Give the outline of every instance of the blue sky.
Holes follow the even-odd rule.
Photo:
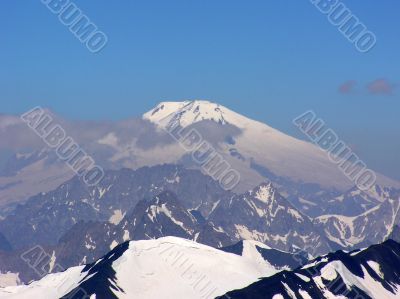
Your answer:
[[[377,45],[369,53],[359,53],[309,1],[281,0],[228,1],[224,0],[112,1],[74,1],[82,10],[110,39],[107,45],[99,54],[90,53],[41,1],[5,0],[0,4],[1,40],[0,65],[0,113],[21,113],[36,105],[47,107],[66,117],[81,119],[119,119],[140,115],[162,100],[209,99],[293,135],[297,133],[291,122],[293,118],[311,108],[321,117],[373,168],[400,180],[400,127],[399,123],[400,91],[396,86],[400,83],[400,34],[399,1],[387,0],[343,1],[352,11],[377,37]],[[383,92],[371,93],[375,86],[382,91],[382,84],[391,90],[389,94]],[[339,92],[340,86],[349,92]],[[356,83],[342,86],[349,81]]]

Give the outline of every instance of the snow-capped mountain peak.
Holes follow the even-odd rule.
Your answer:
[[[250,122],[255,122],[219,104],[203,100],[193,100],[195,101],[172,102],[161,102],[153,109],[143,115],[143,118],[152,122],[163,128],[171,128],[177,126],[185,127],[204,120],[210,120],[222,125],[231,124],[241,128]]]

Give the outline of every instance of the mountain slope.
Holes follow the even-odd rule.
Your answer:
[[[287,270],[294,269],[304,264],[308,261],[308,254],[300,251],[295,253],[291,253],[274,249],[269,247],[262,243],[256,241],[248,240],[243,240],[233,245],[225,247],[219,249],[224,251],[251,258],[255,261],[258,260],[260,264],[266,263],[278,269],[285,269]]]
[[[243,299],[263,299],[267,298],[280,299],[298,298],[329,299],[361,298],[370,299],[387,299],[400,297],[400,245],[394,241],[389,240],[381,244],[372,246],[367,249],[348,253],[340,251],[319,258],[293,271],[283,271],[271,277],[264,278],[242,289],[229,292],[222,298]]]
[[[200,215],[192,216],[194,212],[184,208],[180,200],[171,191],[164,191],[152,198],[141,200],[131,212],[114,218],[112,222],[106,221],[80,221],[74,225],[62,236],[56,245],[40,245],[51,258],[52,264],[56,263],[65,268],[88,263],[95,261],[119,244],[129,240],[139,240],[154,239],[167,236],[174,236],[192,240],[215,247],[232,244],[234,240],[221,231],[217,231],[213,225],[204,219],[200,219]],[[31,269],[28,264],[23,262],[20,258],[21,252],[29,250],[29,247],[23,250],[0,253],[0,272],[5,273],[9,271],[19,276],[20,281],[27,282],[38,278],[37,273]],[[50,272],[55,272],[60,270],[47,263],[42,264],[43,271]]]
[[[132,169],[166,163],[183,164],[195,168],[202,166],[194,163],[189,153],[165,131],[165,128],[178,125],[188,129],[196,129],[223,157],[236,170],[240,172],[241,180],[235,191],[241,193],[253,188],[266,179],[286,186],[294,184],[294,190],[306,189],[309,184],[329,190],[335,188],[344,191],[354,186],[338,169],[336,165],[331,163],[325,154],[314,145],[289,136],[260,122],[252,120],[215,103],[204,101],[163,102],[139,118],[113,122],[70,121],[54,115],[55,124],[61,124],[68,134],[105,169],[119,169],[123,167]],[[74,175],[65,164],[59,161],[51,149],[43,149],[46,145],[19,118],[0,115],[0,123],[6,123],[2,128],[6,142],[0,146],[13,154],[2,158],[9,160],[4,169],[0,169],[0,206],[10,208],[40,192],[48,192]],[[400,183],[378,175],[378,184],[400,187]],[[309,200],[307,193],[304,199]]]
[[[64,298],[81,299],[85,293],[89,297],[95,294],[97,299],[126,298],[156,299],[161,298],[169,299],[184,298],[212,298],[222,294],[231,289],[245,286],[261,277],[269,276],[279,272],[274,267],[262,266],[250,258],[236,255],[190,241],[172,237],[168,237],[155,240],[124,242],[95,263],[84,266],[71,268],[64,272],[49,275],[42,279],[27,286],[11,287],[0,289],[0,298],[14,298],[23,299],[40,298],[53,299]]]
[[[259,241],[272,247],[286,251],[293,251],[296,247],[304,250],[313,252],[316,255],[330,251],[327,241],[321,234],[308,217],[302,214],[297,210],[284,198],[278,193],[271,183],[264,183],[250,191],[240,195],[235,195],[230,198],[219,203],[209,217],[209,221],[228,235],[237,239],[237,241],[244,239]]]
[[[127,231],[132,236],[133,240],[141,240],[149,238],[158,238],[166,236],[174,236],[192,240],[215,247],[233,243],[231,237],[222,232],[216,230],[213,225],[203,218],[200,222],[189,210],[185,209],[178,198],[172,192],[166,191],[156,196],[151,201],[145,200],[141,201],[135,208],[131,215],[123,219],[118,227],[118,231],[126,233]]]
[[[233,243],[232,239],[224,233],[216,230],[208,221],[200,222],[186,209],[182,205],[180,200],[171,191],[164,191],[150,199],[143,199],[136,205],[132,212],[123,217],[119,223],[99,222],[79,222],[61,238],[59,244],[54,247],[56,260],[65,266],[68,267],[86,262],[92,262],[112,249],[117,245],[129,240],[138,240],[155,239],[168,236],[178,237],[199,242],[210,246],[217,247]]]
[[[397,223],[399,215],[400,203],[399,198],[394,198],[392,199],[388,199],[371,209],[359,215],[351,217],[339,215],[325,215],[318,217],[313,221],[315,225],[321,229],[329,240],[334,244],[336,244],[335,248],[348,248],[348,249],[364,247],[372,244],[381,242],[387,238],[391,232],[393,228]]]
[[[67,232],[70,228],[81,220],[88,221],[104,221],[115,222],[121,219],[123,215],[131,212],[138,202],[144,198],[151,198],[165,190],[169,190],[175,193],[181,199],[183,206],[187,209],[198,209],[204,216],[208,215],[217,201],[229,196],[230,193],[224,190],[211,177],[204,175],[199,170],[190,170],[174,165],[161,165],[152,167],[144,167],[137,170],[123,169],[115,171],[111,170],[106,172],[104,179],[97,186],[91,187],[86,186],[78,177],[74,177],[54,190],[47,193],[41,193],[31,198],[23,205],[19,205],[14,212],[0,222],[0,230],[15,249],[42,244],[55,245],[63,234]],[[22,234],[27,237],[21,238],[15,237]]]
[[[316,183],[326,188],[332,187],[344,190],[353,186],[352,182],[346,178],[336,165],[329,160],[326,154],[313,144],[289,136],[263,123],[249,119],[221,105],[207,101],[198,100],[194,101],[172,102],[162,102],[153,109],[143,115],[143,118],[155,124],[165,130],[178,127],[198,129],[205,139],[211,134],[204,131],[201,124],[207,121],[215,123],[220,127],[234,127],[239,129],[239,133],[226,139],[226,135],[217,142],[219,151],[238,171],[251,176],[255,179],[254,184],[260,183],[260,178],[257,180],[257,175],[264,175],[251,165],[259,165],[268,170],[277,177],[286,178],[298,183]],[[386,184],[396,183],[380,175],[379,180]]]
[[[357,216],[372,209],[376,207],[382,203],[388,200],[396,200],[400,199],[400,190],[395,189],[377,185],[374,185],[371,189],[364,192],[355,187],[333,198],[325,198],[324,209],[324,215],[334,214],[352,217],[353,216]]]

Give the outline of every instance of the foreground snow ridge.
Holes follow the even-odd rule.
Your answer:
[[[280,299],[284,298],[325,299],[393,299],[400,298],[400,244],[392,240],[388,240],[381,244],[371,246],[366,249],[351,252],[337,251],[318,258],[292,271],[282,271],[273,276],[264,278],[240,290],[235,290],[227,293],[227,296],[217,298],[246,299],[263,299],[267,298]]]
[[[71,268],[64,272],[46,276],[41,280],[26,286],[9,287],[0,289],[0,298],[16,298],[20,299],[43,298],[49,299],[68,298],[78,298],[84,294],[82,290],[91,298],[129,298],[154,299],[164,298],[168,299],[185,298],[214,298],[231,290],[245,287],[263,277],[274,275],[278,270],[266,262],[265,263],[248,248],[248,254],[242,256],[226,252],[191,241],[175,237],[165,237],[155,240],[133,241],[119,245],[103,258],[90,265]]]

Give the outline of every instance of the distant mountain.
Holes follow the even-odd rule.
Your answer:
[[[98,186],[88,187],[76,176],[52,191],[34,196],[23,205],[19,205],[12,214],[0,221],[0,230],[15,249],[38,245],[55,245],[61,236],[67,232],[74,225],[80,221],[107,221],[114,224],[131,212],[139,201],[145,198],[151,198],[165,190],[173,191],[178,197],[186,209],[194,209],[207,217],[217,201],[230,196],[230,193],[222,189],[216,181],[197,170],[190,170],[174,165],[162,165],[151,167],[146,167],[136,170],[123,169],[116,171],[107,171],[105,177]],[[22,233],[25,238],[18,238]]]
[[[12,252],[3,252],[0,261],[0,273],[10,272],[19,274],[19,279],[24,282],[37,278],[34,272],[27,268],[26,263],[14,262],[21,253],[37,245],[41,246],[59,263],[65,267],[90,263],[125,241],[158,238],[166,236],[177,236],[216,247],[227,246],[243,240],[254,240],[279,250],[293,253],[303,250],[315,256],[329,252],[333,249],[349,249],[380,242],[386,239],[390,232],[398,209],[397,200],[388,199],[369,211],[354,217],[348,217],[337,215],[327,215],[311,219],[299,211],[284,198],[271,183],[264,183],[250,191],[239,195],[223,190],[216,181],[197,170],[188,170],[181,166],[171,165],[162,165],[134,170],[124,169],[117,171],[107,171],[104,180],[96,187],[87,187],[76,176],[55,190],[32,197],[23,205],[18,206],[15,212],[0,221],[0,231],[7,242],[3,241],[3,250]],[[24,234],[24,238],[15,237]]]
[[[0,215],[7,216],[19,204],[23,203],[31,197],[42,192],[46,192],[54,189],[66,181],[74,176],[74,173],[69,169],[67,165],[60,161],[55,154],[48,149],[41,149],[26,153],[22,153],[16,152],[9,158],[1,172],[0,177],[0,206],[2,210]]]
[[[231,167],[239,172],[241,178],[238,186],[232,191],[242,193],[255,187],[267,179],[275,184],[281,193],[295,203],[301,195],[303,203],[295,206],[305,213],[309,213],[301,207],[308,202],[315,203],[314,208],[319,206],[317,192],[345,191],[353,187],[353,183],[346,178],[335,164],[331,163],[326,154],[314,145],[289,136],[260,122],[252,120],[221,105],[207,101],[185,101],[181,102],[162,102],[139,118],[113,122],[68,121],[47,110],[53,116],[54,124],[61,124],[68,134],[105,169],[119,169],[124,167],[133,169],[165,163],[182,164],[187,167],[201,169],[202,165],[195,163],[190,154],[173,138],[165,131],[173,126],[177,126],[187,132],[192,129],[197,130],[203,139],[210,143],[213,147]],[[65,164],[58,160],[53,151],[45,148],[45,144],[16,116],[0,115],[0,121],[3,137],[8,142],[1,144],[0,149],[12,153],[3,158],[10,160],[3,165],[0,180],[0,206],[10,208],[41,192],[48,192],[72,177],[73,173]],[[400,183],[378,174],[378,185],[400,187]],[[313,208],[308,206],[311,216],[318,216],[326,213]]]
[[[288,183],[284,183],[278,184],[274,183],[280,193],[286,195],[285,197],[298,209],[309,216],[313,218],[324,215],[339,215],[351,217],[356,216],[376,207],[383,202],[389,199],[395,199],[400,197],[400,189],[392,188],[375,184],[370,190],[362,191],[355,187],[343,192],[331,189],[332,190],[323,189],[319,186],[314,184],[300,185],[295,185]]]
[[[152,198],[140,200],[131,212],[122,211],[119,215],[111,217],[112,221],[87,220],[76,223],[64,234],[60,238],[57,244],[52,245],[47,243],[42,244],[53,257],[53,261],[67,267],[93,262],[119,244],[129,240],[138,240],[151,239],[169,236],[174,236],[192,240],[215,247],[231,245],[242,238],[248,238],[252,236],[231,231],[229,226],[224,227],[218,226],[211,220],[205,219],[198,210],[187,209],[176,195],[169,191],[164,191]],[[258,252],[258,258],[270,259],[275,268],[293,267],[304,262],[306,257],[303,253],[299,255],[293,253],[306,244],[300,242],[297,236],[308,240],[306,235],[302,236],[302,230],[311,229],[309,220],[304,224],[296,224],[300,219],[291,220],[292,214],[301,215],[294,208],[285,206],[273,207],[280,210],[279,215],[272,215],[276,210],[265,210],[263,216],[249,218],[246,224],[250,228],[242,227],[248,230],[255,226],[264,226],[264,236],[270,236],[267,231],[273,231],[279,229],[279,233],[288,236],[287,244],[283,242],[277,243],[267,240],[278,248],[287,247],[292,253],[285,253],[268,247],[260,242],[247,241],[243,244],[253,244],[254,250]],[[24,275],[30,271],[25,269],[27,265],[18,263],[14,269],[8,264],[0,261],[0,271],[11,271],[15,273],[20,273],[20,280],[32,279],[31,275]],[[229,199],[221,199],[214,205],[216,213],[213,217],[225,212],[221,210],[222,202]],[[310,236],[310,243],[314,242],[314,237],[318,239],[317,235],[307,232]],[[327,252],[327,249],[318,244],[317,249]],[[263,221],[272,221],[272,217],[276,217],[271,226]],[[280,195],[276,194],[270,198],[275,200]],[[271,185],[264,185],[269,187],[271,192],[274,192]],[[286,233],[286,229],[290,229],[290,233]],[[223,219],[229,219],[228,214]],[[228,246],[223,250],[228,251]],[[283,198],[278,198],[284,202]],[[254,207],[258,206],[255,202]]]
[[[378,205],[363,213],[353,217],[338,215],[326,215],[320,216],[314,219],[314,224],[322,230],[323,230],[325,235],[331,242],[332,248],[344,248],[351,249],[364,247],[372,244],[381,242],[387,239],[395,225],[399,223],[400,197],[395,197],[391,199],[387,199]]]
[[[119,210],[106,221],[81,219],[64,233],[54,231],[53,236],[60,235],[56,244],[40,243],[29,245],[32,247],[38,244],[45,247],[47,254],[52,256],[53,261],[67,268],[72,266],[86,264],[94,261],[119,244],[129,240],[138,240],[151,239],[169,236],[174,236],[192,240],[215,247],[227,246],[243,239],[254,239],[267,243],[274,248],[280,248],[281,252],[268,247],[260,242],[253,246],[260,256],[270,260],[276,268],[293,267],[305,261],[304,254],[298,255],[300,248],[310,250],[309,246],[314,246],[311,251],[315,254],[329,251],[323,237],[319,235],[308,218],[303,216],[281,197],[270,184],[264,184],[254,191],[254,199],[245,194],[241,197],[232,194],[227,198],[222,197],[215,202],[208,218],[205,218],[199,210],[189,209],[184,203],[189,203],[188,198],[182,197],[184,193],[180,192],[180,199],[172,191],[164,191],[149,199],[145,198],[141,200],[130,210]],[[19,279],[24,282],[33,278],[27,264],[17,263],[15,267],[5,262],[0,261],[0,271],[5,272],[19,273]],[[50,204],[45,204],[46,209],[55,210],[60,209],[66,213],[69,209],[70,204],[58,206],[58,201],[55,207]],[[53,228],[66,218],[58,217],[53,224],[46,222],[46,227]],[[255,228],[260,231],[259,235],[245,234]],[[234,202],[230,210],[225,210],[225,203]],[[14,259],[15,252],[10,252],[6,260]],[[106,193],[99,200],[106,204]],[[115,190],[121,190],[118,184],[124,180],[114,184]],[[234,223],[241,223],[237,231]],[[74,212],[79,212],[79,206],[75,206]],[[49,272],[58,270],[45,267]],[[282,249],[293,253],[282,253]],[[79,198],[71,192],[72,198]],[[26,218],[28,223],[32,222],[31,218]],[[103,206],[100,210],[110,210]],[[253,241],[245,241],[246,245]],[[239,206],[242,202],[246,206]],[[56,211],[56,215],[63,214]],[[281,259],[286,260],[283,265]],[[209,205],[204,201],[205,206]]]
[[[358,191],[316,146],[286,135],[264,124],[247,118],[220,105],[206,101],[162,102],[139,119],[131,119],[118,122],[70,122],[52,114],[57,122],[101,165],[107,169],[104,179],[96,186],[88,187],[61,162],[53,151],[43,147],[43,142],[17,117],[10,118],[0,115],[0,126],[7,142],[0,145],[1,154],[8,147],[8,160],[3,165],[0,178],[0,254],[0,273],[9,271],[20,276],[21,281],[32,280],[32,271],[16,261],[17,255],[38,244],[46,249],[55,259],[68,267],[92,262],[119,244],[128,240],[149,239],[172,235],[217,247],[233,244],[242,240],[254,240],[279,250],[292,253],[305,250],[315,255],[326,253],[334,249],[346,249],[378,243],[387,238],[398,218],[400,191],[394,188],[398,183],[379,175],[377,185],[367,192]],[[233,190],[225,190],[195,162],[190,151],[186,151],[183,146],[167,133],[172,128],[178,128],[183,135],[194,128],[240,175],[240,185]]]
[[[374,185],[371,189],[364,192],[355,187],[333,198],[325,199],[325,203],[321,203],[324,207],[324,215],[333,214],[347,216],[357,216],[372,209],[376,207],[387,200],[400,199],[400,189],[391,188],[377,185]]]
[[[91,264],[68,269],[64,272],[49,275],[37,282],[33,282],[28,286],[9,287],[0,289],[0,298],[16,298],[21,299],[42,298],[51,299],[65,298],[80,299],[86,297],[101,299],[120,298],[163,298],[167,299],[186,298],[213,298],[235,288],[241,288],[255,281],[260,277],[270,276],[280,271],[267,263],[261,263],[252,256],[231,254],[211,247],[175,237],[166,237],[154,240],[126,242],[116,247],[102,258]]]
[[[210,246],[217,247],[232,243],[232,238],[214,227],[212,223],[203,218],[201,219],[195,217],[193,211],[199,212],[196,210],[187,210],[173,193],[166,191],[156,196],[150,201],[142,200],[135,208],[132,214],[122,220],[121,224],[119,225],[118,230],[125,233],[128,231],[134,240],[142,240],[148,238],[158,238],[166,236],[175,236],[193,240]]]
[[[240,290],[230,291],[226,295],[218,298],[247,299],[260,299],[271,298],[275,299],[298,298],[328,299],[333,298],[344,298],[387,299],[400,297],[400,243],[389,240],[381,244],[372,246],[367,249],[347,253],[340,251],[318,258],[303,266],[292,271],[283,271],[271,277],[264,278]]]
[[[241,195],[233,195],[230,199],[218,202],[218,204],[210,215],[209,220],[218,229],[230,236],[235,237],[238,241],[244,239],[254,240],[268,245],[274,248],[289,251],[293,251],[297,248],[311,251],[316,255],[330,251],[327,240],[313,224],[309,218],[301,213],[295,208],[284,198],[276,190],[271,183],[265,183]]]
[[[353,186],[352,182],[347,179],[334,163],[329,160],[326,154],[313,144],[296,139],[281,132],[263,123],[250,119],[223,106],[209,101],[197,100],[193,101],[173,102],[163,102],[143,115],[143,119],[148,120],[163,130],[169,130],[173,128],[196,128],[206,140],[210,139],[218,144],[219,151],[227,161],[231,162],[234,167],[241,173],[245,174],[243,179],[247,181],[247,174],[253,178],[253,184],[246,184],[246,188],[239,191],[243,191],[260,183],[260,179],[256,180],[257,176],[265,177],[265,170],[269,171],[268,180],[275,181],[271,176],[273,176],[280,180],[287,179],[298,184],[309,183],[315,183],[327,189],[334,188],[341,190],[345,190]],[[378,181],[385,185],[389,184],[400,185],[396,182],[379,175]],[[206,129],[212,127],[209,123],[216,124],[218,128],[225,128],[226,133],[230,130],[231,134],[220,135],[224,132],[223,129],[212,131]]]
[[[195,241],[215,247],[219,247],[225,245],[234,243],[232,239],[224,233],[216,230],[213,225],[206,221],[199,221],[186,209],[182,205],[174,193],[169,191],[165,191],[151,199],[144,199],[140,201],[132,211],[116,223],[94,221],[88,222],[81,221],[74,226],[62,237],[57,245],[52,247],[57,262],[67,267],[93,262],[100,257],[119,244],[123,243],[130,240],[138,240],[155,239],[168,236],[173,236]]]

